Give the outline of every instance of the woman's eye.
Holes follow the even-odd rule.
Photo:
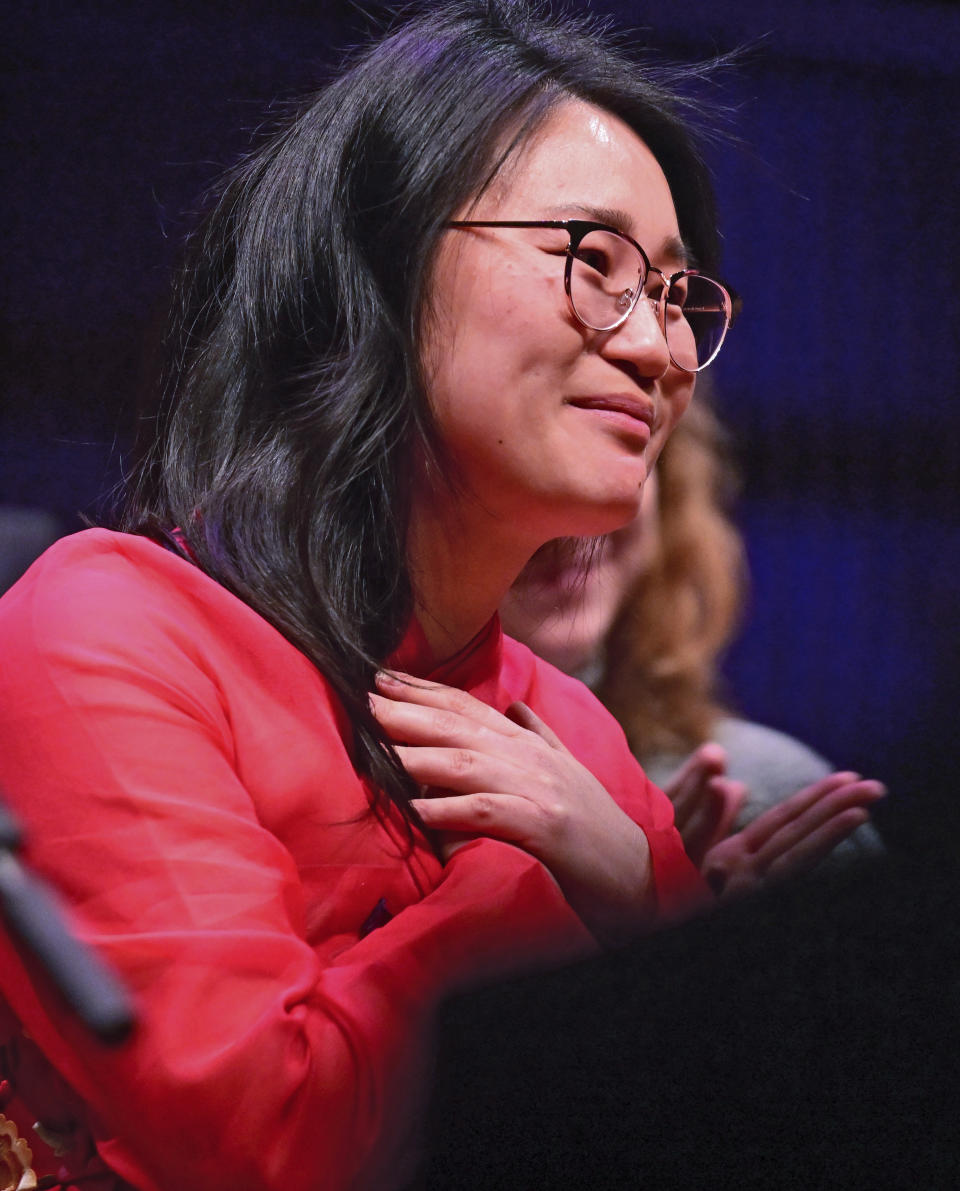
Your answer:
[[[610,263],[608,255],[600,250],[582,247],[577,249],[575,256],[578,262],[583,264],[604,276],[608,275],[610,271]]]
[[[668,305],[670,305],[682,308],[686,305],[688,296],[688,288],[686,284],[682,283],[676,283],[668,290],[667,301]]]

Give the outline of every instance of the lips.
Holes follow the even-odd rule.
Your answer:
[[[584,396],[568,399],[567,403],[573,407],[607,416],[610,421],[617,425],[647,438],[653,429],[655,421],[655,406],[653,402],[641,396],[630,394],[604,394]]]

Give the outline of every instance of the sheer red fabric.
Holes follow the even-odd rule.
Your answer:
[[[93,529],[57,543],[0,602],[0,788],[28,833],[27,861],[66,896],[73,928],[115,968],[135,996],[140,1024],[131,1042],[112,1052],[86,1038],[28,959],[0,931],[0,993],[55,1076],[62,1100],[38,1109],[94,1143],[98,1161],[137,1188],[301,1189],[399,1186],[410,1173],[411,1135],[424,1082],[430,1019],[439,998],[452,990],[537,964],[562,962],[589,953],[596,945],[543,866],[523,850],[486,838],[468,844],[443,866],[420,833],[408,849],[399,812],[370,815],[368,792],[352,767],[349,723],[324,678],[274,627],[187,561],[143,538]],[[643,777],[617,726],[588,691],[502,635],[495,619],[462,654],[436,667],[415,624],[393,662],[409,671],[463,687],[500,710],[523,698],[643,827],[650,841],[658,902],[665,916],[683,912],[704,894],[673,827],[671,804]]]

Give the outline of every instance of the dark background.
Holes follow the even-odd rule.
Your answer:
[[[941,997],[955,966],[955,778],[959,765],[956,606],[960,583],[958,210],[960,13],[953,4],[826,0],[804,3],[597,2],[588,7],[645,30],[644,39],[671,57],[687,59],[750,46],[740,61],[704,90],[735,140],[712,148],[725,239],[724,273],[745,297],[745,312],[715,370],[719,410],[732,430],[744,482],[741,512],[754,578],[747,625],[725,668],[745,714],[798,735],[842,766],[884,779],[892,793],[877,817],[892,857],[859,884],[793,893],[670,936],[605,983],[612,1005],[627,971],[637,997],[628,1017],[654,1014],[636,1061],[699,1070],[698,1083],[679,1084],[702,1124],[698,1147],[762,1165],[769,1129],[740,1137],[722,1100],[739,1096],[739,1119],[770,1111],[769,1071],[753,1091],[731,1069],[752,1070],[779,1046],[796,1082],[787,1106],[820,1104],[808,1134],[821,1137],[832,1105],[824,1170],[843,1153],[851,1178],[816,1184],[857,1186],[854,1157],[871,1153],[886,1170],[894,1120],[936,1140],[948,1019]],[[168,275],[198,198],[282,99],[309,89],[387,6],[374,3],[80,3],[16,3],[6,19],[2,298],[6,364],[0,428],[0,503],[45,509],[70,531],[121,473]],[[729,1008],[671,1061],[650,1045],[718,1003]],[[662,1170],[684,1111],[663,1100],[643,1142]],[[646,987],[638,976],[655,957],[672,997],[666,1021],[661,982]],[[574,1082],[579,1057],[565,1073],[537,1068],[536,1088]],[[510,1051],[538,1036],[518,1009]],[[549,1185],[531,1173],[503,1186]],[[849,1096],[871,1106],[869,1120],[855,1115]],[[730,1004],[709,992],[734,981]],[[683,966],[692,952],[707,957],[693,973]],[[489,1032],[482,1005],[473,1027]],[[794,1185],[781,1172],[764,1185]]]

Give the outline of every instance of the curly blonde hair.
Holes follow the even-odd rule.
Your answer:
[[[660,539],[653,559],[625,597],[607,639],[603,675],[595,691],[623,727],[634,752],[641,756],[663,751],[683,752],[708,739],[714,719],[725,709],[720,698],[719,658],[738,628],[746,594],[747,570],[743,541],[728,512],[737,487],[724,433],[707,400],[698,395],[665,448],[658,465],[660,492]]]

